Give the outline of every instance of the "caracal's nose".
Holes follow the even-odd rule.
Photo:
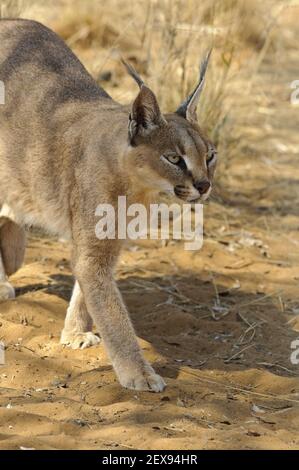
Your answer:
[[[205,194],[209,189],[211,185],[209,181],[207,179],[203,179],[203,180],[196,181],[194,184],[194,186],[198,191],[201,195]]]

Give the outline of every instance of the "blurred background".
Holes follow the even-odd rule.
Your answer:
[[[160,395],[134,393],[120,388],[102,346],[83,351],[70,351],[59,346],[59,336],[73,282],[69,261],[69,249],[63,242],[35,232],[30,234],[25,266],[11,278],[19,293],[16,301],[0,304],[0,339],[6,340],[8,364],[0,369],[0,448],[162,448],[166,449],[263,448],[299,449],[298,431],[299,415],[298,365],[291,358],[299,333],[299,105],[291,104],[292,82],[299,79],[298,57],[299,1],[281,0],[7,0],[0,2],[2,17],[22,17],[38,20],[56,31],[75,52],[98,83],[116,100],[124,104],[130,103],[137,94],[137,88],[120,63],[120,56],[131,62],[157,95],[163,112],[174,111],[197,81],[199,61],[211,46],[213,50],[199,113],[200,123],[218,147],[219,159],[215,189],[204,213],[205,246],[198,252],[186,252],[179,241],[138,243],[124,250],[117,272],[117,277],[146,355],[167,380],[168,388]]]

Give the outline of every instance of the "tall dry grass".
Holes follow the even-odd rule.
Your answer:
[[[213,50],[199,113],[200,123],[209,133],[219,148],[220,154],[226,152],[226,163],[237,153],[234,130],[238,117],[237,107],[232,103],[240,86],[240,78],[246,76],[252,79],[266,54],[273,50],[278,39],[275,30],[275,20],[279,7],[287,2],[270,0],[108,0],[50,0],[46,2],[34,0],[5,0],[0,2],[1,12],[6,16],[14,16],[22,4],[25,5],[24,15],[41,20],[53,28],[81,57],[97,80],[106,75],[107,81],[104,85],[114,97],[124,101],[130,101],[137,92],[135,85],[126,75],[119,61],[120,54],[130,61],[154,90],[164,111],[174,111],[194,86],[198,77],[198,68],[200,59],[211,46]],[[247,100],[250,107],[250,88],[242,90],[243,99]],[[42,4],[45,8],[43,17],[37,12]]]
[[[19,17],[24,8],[24,0],[1,0],[0,3],[0,18],[6,18],[11,17],[16,18],[14,17]]]
[[[119,66],[118,51],[133,63],[156,93],[164,111],[174,111],[196,83],[200,58],[213,46],[213,53],[207,77],[207,83],[199,113],[200,121],[220,147],[229,145],[226,137],[233,134],[234,116],[230,104],[231,91],[238,78],[239,73],[247,73],[251,77],[261,54],[272,47],[276,39],[273,30],[274,19],[279,2],[270,0],[150,0],[142,2],[135,0],[112,0],[108,2],[97,0],[89,1],[76,0],[66,5],[64,11],[53,25],[56,31],[75,49],[95,48],[105,50],[98,63],[91,67],[96,78],[108,68],[115,77],[113,94],[118,88],[125,99],[132,99],[132,95],[137,90],[124,77],[124,72]],[[123,92],[123,86],[129,87],[131,94]]]

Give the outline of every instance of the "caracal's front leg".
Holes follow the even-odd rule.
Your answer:
[[[101,338],[92,332],[92,328],[93,322],[87,310],[82,292],[78,283],[76,280],[70,303],[68,307],[64,327],[62,331],[60,343],[69,346],[74,349],[83,349],[98,344]]]
[[[165,385],[164,381],[143,358],[135,333],[123,301],[114,281],[111,267],[107,265],[107,252],[104,256],[100,256],[91,255],[80,247],[77,247],[77,255],[74,261],[74,270],[83,292],[87,308],[91,315],[99,331],[113,365],[115,371],[120,382],[124,387],[137,390],[160,392],[164,389]]]

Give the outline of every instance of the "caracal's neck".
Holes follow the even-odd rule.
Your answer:
[[[145,182],[139,175],[134,167],[128,165],[127,153],[129,148],[128,137],[128,125],[129,107],[119,105],[112,100],[105,99],[84,109],[77,127],[84,137],[86,146],[85,150],[90,156],[91,160],[98,159],[100,165],[104,165],[105,169],[105,174],[111,176],[111,186],[116,187],[116,192],[115,197],[122,196],[126,196],[128,204],[142,204],[147,207],[152,203],[159,202],[159,194],[160,190],[151,186],[150,182]]]

